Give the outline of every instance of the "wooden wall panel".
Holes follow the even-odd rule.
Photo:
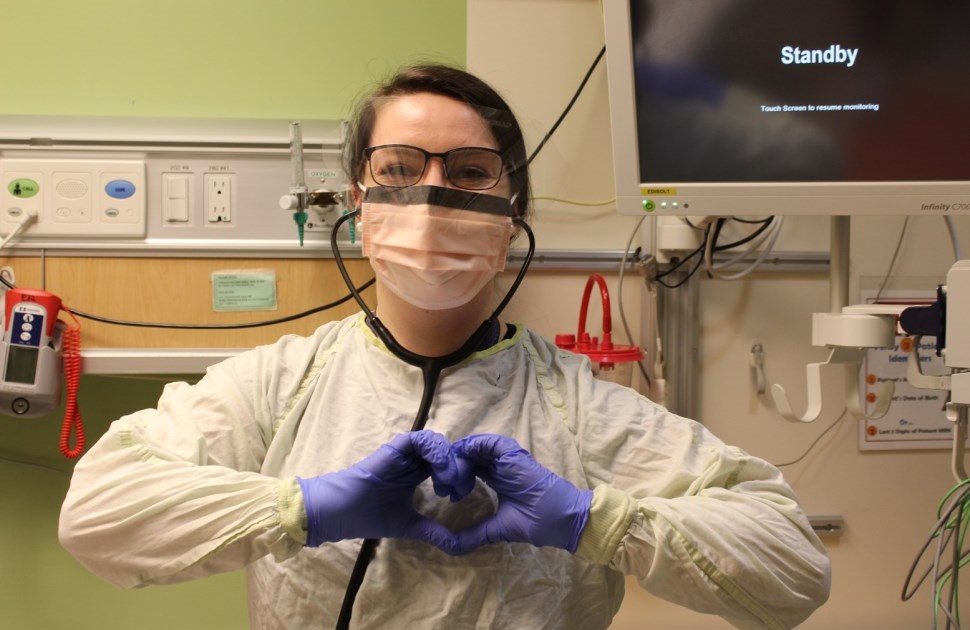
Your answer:
[[[348,292],[333,259],[245,259],[99,258],[48,257],[44,260],[28,257],[0,258],[0,264],[14,269],[18,287],[41,288],[60,296],[66,306],[87,313],[118,320],[188,324],[233,324],[271,320],[313,308],[346,296]],[[82,318],[82,346],[89,348],[245,348],[272,342],[287,333],[308,334],[324,322],[342,318],[359,310],[357,303],[350,300],[335,308],[290,322],[263,327],[234,330],[182,330],[111,325]],[[277,311],[215,312],[212,307],[211,272],[242,269],[272,269],[276,273],[278,307]],[[346,260],[349,273],[358,286],[374,276],[366,259]],[[362,294],[369,305],[374,305],[374,293],[372,287]],[[47,272],[42,276],[41,264]]]

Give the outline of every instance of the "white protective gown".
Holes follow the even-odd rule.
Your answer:
[[[593,378],[587,358],[565,352],[519,325],[516,334],[443,373],[427,427],[453,440],[484,432],[511,435],[544,465],[581,488],[594,488],[593,508],[577,554],[525,544],[494,544],[454,558],[426,544],[408,540],[382,540],[353,609],[353,628],[413,628],[606,629],[623,598],[623,574],[634,575],[647,591],[701,612],[720,615],[740,629],[791,628],[827,599],[830,580],[828,557],[777,468],[721,442],[698,423],[672,414],[628,388]],[[357,315],[322,326],[310,337],[288,336],[212,367],[197,385],[168,384],[157,407],[121,417],[78,463],[61,513],[59,534],[63,545],[94,573],[123,588],[169,583],[247,567],[251,626],[258,629],[333,628],[360,543],[358,539],[306,549],[301,494],[294,476],[309,477],[348,467],[412,424],[422,389],[422,373],[392,356]],[[456,530],[475,523],[494,511],[497,496],[479,480],[473,493],[456,504],[435,495],[428,480],[417,489],[417,509]]]

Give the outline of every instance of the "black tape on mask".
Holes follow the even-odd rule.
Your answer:
[[[384,203],[394,205],[410,205],[425,204],[449,208],[474,211],[493,215],[515,217],[512,205],[508,199],[497,196],[444,187],[426,185],[400,188],[384,187],[367,187],[364,197],[364,203]]]

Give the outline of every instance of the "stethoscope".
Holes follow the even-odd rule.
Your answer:
[[[340,253],[337,238],[339,230],[343,223],[361,216],[359,208],[342,216],[336,221],[331,232],[331,247],[335,261],[342,277],[351,294],[365,315],[365,322],[391,353],[404,362],[421,369],[424,383],[421,401],[410,431],[421,431],[427,422],[436,388],[442,371],[459,363],[476,351],[486,336],[496,324],[499,314],[503,311],[521,283],[530,264],[535,251],[535,237],[527,223],[519,217],[513,215],[512,222],[526,233],[529,243],[529,248],[518,273],[509,291],[497,307],[460,348],[449,354],[438,357],[428,357],[411,352],[396,341],[394,337],[362,299],[347,271]],[[360,550],[347,587],[336,628],[342,630],[349,628],[353,605],[365,575],[369,562],[373,557],[380,539],[365,539]]]

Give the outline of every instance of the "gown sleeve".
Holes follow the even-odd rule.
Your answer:
[[[559,388],[575,422],[574,430],[588,484],[595,491],[590,515],[577,555],[635,577],[643,588],[659,597],[703,613],[716,614],[742,630],[782,629],[797,626],[828,599],[831,575],[828,555],[778,468],[733,446],[726,445],[698,422],[675,415],[629,389],[593,378],[587,364],[567,366]]]
[[[258,472],[273,435],[274,423],[280,407],[297,386],[312,350],[297,340],[259,348],[213,366],[197,384],[173,383],[166,386],[156,408],[139,411],[113,422],[103,437],[78,461],[59,518],[59,537],[63,546],[89,570],[117,586],[129,587],[185,581],[209,574],[239,569],[261,556],[271,554],[280,559],[295,555],[302,547],[302,503],[296,479],[278,479]]]

